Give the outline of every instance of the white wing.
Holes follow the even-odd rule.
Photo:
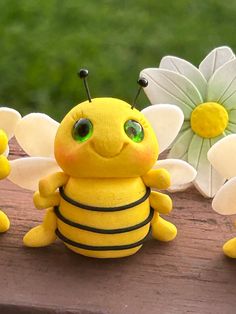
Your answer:
[[[236,134],[232,134],[227,136],[219,141],[210,148],[207,156],[209,160],[212,165],[223,177],[228,179],[236,176],[236,162],[234,158],[235,158],[236,154]]]
[[[192,182],[195,178],[197,173],[195,169],[185,161],[177,159],[164,159],[166,160],[161,160],[157,161],[153,168],[156,169],[160,168],[164,168],[170,173],[171,179],[171,190],[178,186],[185,186]]]
[[[153,105],[145,108],[142,112],[148,120],[152,126],[155,132],[159,145],[159,151],[160,153],[166,149],[173,141],[177,135],[180,130],[184,120],[184,116],[181,110],[177,106],[173,105]]]
[[[231,215],[236,214],[236,177],[234,177],[224,184],[216,194],[213,200],[212,205],[213,209],[218,213],[224,215]]]
[[[9,153],[9,145],[7,145],[7,147],[3,154],[5,157],[8,157]]]
[[[8,179],[12,182],[23,188],[35,191],[38,190],[38,183],[40,179],[46,176],[56,172],[62,171],[57,164],[55,159],[51,158],[43,157],[25,157],[27,158],[22,158],[10,161],[11,167],[11,172]]]
[[[48,157],[54,157],[54,142],[55,136],[59,125],[60,124],[45,114],[39,113],[31,113],[22,118],[22,119],[18,124],[15,130],[15,136],[19,144],[26,153],[30,156],[37,157],[37,156]]]
[[[7,135],[9,141],[13,137],[15,130],[16,126],[19,122],[21,118],[21,116],[19,112],[13,109],[5,107],[0,107],[0,129],[3,129]]]

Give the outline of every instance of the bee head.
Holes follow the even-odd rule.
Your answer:
[[[141,176],[148,172],[152,168],[158,157],[158,145],[154,131],[142,113],[129,104],[121,100],[113,98],[91,98],[89,93],[89,100],[82,103],[73,108],[64,118],[59,127],[55,140],[55,156],[58,163],[65,173],[73,177],[102,178],[130,177]]]

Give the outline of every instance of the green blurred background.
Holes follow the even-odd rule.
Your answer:
[[[23,114],[34,111],[44,112],[59,120],[63,117],[68,110],[86,98],[84,89],[76,74],[79,67],[87,67],[90,73],[89,82],[92,97],[107,96],[118,97],[131,103],[137,90],[136,81],[140,70],[146,67],[158,66],[162,56],[169,54],[185,58],[197,65],[209,50],[217,46],[224,45],[229,45],[232,49],[236,48],[235,26],[236,22],[236,1],[208,0],[193,1],[187,0],[172,0],[168,1],[152,0],[84,0],[0,0],[0,89],[1,103],[17,109]],[[149,103],[143,95],[139,100],[140,108]]]

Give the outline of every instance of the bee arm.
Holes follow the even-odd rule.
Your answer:
[[[59,172],[52,174],[44,178],[39,181],[39,192],[42,197],[47,197],[53,195],[58,188],[65,185],[67,182],[69,178],[69,176],[63,172]]]
[[[160,169],[151,170],[145,175],[142,178],[146,186],[154,188],[161,190],[169,188],[171,184],[170,176],[169,172],[165,169],[164,168],[160,168]]]
[[[50,207],[59,206],[60,202],[60,196],[59,192],[55,192],[49,196],[45,197],[42,196],[39,191],[38,191],[34,193],[33,200],[34,204],[37,209],[45,209]]]
[[[172,202],[171,198],[167,195],[159,192],[153,191],[152,191],[149,198],[150,205],[155,211],[160,213],[163,214],[168,214],[172,211],[173,205],[172,207]]]

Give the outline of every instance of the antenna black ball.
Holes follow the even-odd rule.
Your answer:
[[[136,82],[142,87],[147,87],[148,85],[148,80],[145,78],[141,77],[142,78],[138,78],[140,79]]]
[[[78,76],[82,79],[86,78],[87,77],[89,72],[88,71],[87,69],[80,69],[78,73]]]

